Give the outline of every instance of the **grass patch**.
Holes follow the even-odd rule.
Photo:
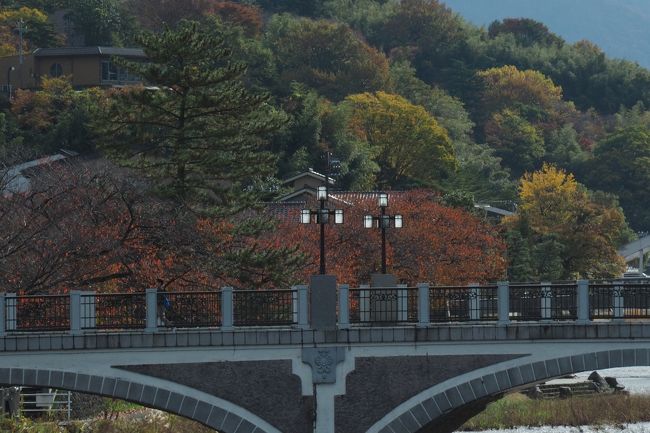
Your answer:
[[[572,398],[564,400],[533,400],[522,394],[516,392],[488,405],[485,411],[469,420],[462,426],[460,430],[478,430],[511,428],[521,426],[538,426],[549,425],[556,426],[611,425],[650,421],[650,396],[636,395],[597,395]]]

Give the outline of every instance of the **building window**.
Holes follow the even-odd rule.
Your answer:
[[[110,60],[102,61],[101,67],[102,75],[102,82],[115,82],[119,83],[130,82],[137,82],[141,81],[139,77],[116,65]]]
[[[59,77],[63,75],[63,69],[61,64],[55,63],[51,65],[49,73],[50,77]]]

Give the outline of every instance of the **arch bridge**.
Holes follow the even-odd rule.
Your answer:
[[[235,291],[229,288],[214,292],[105,294],[75,292],[65,295],[35,296],[0,295],[0,384],[50,387],[119,398],[184,416],[225,433],[419,433],[451,431],[502,394],[570,373],[616,367],[650,365],[650,282],[579,281],[558,283],[474,285],[458,287],[403,286],[374,288],[338,286],[334,306],[326,303],[314,287],[298,286],[286,291]],[[330,322],[316,311],[333,307]]]

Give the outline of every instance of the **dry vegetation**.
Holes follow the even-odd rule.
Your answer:
[[[463,426],[461,430],[478,430],[502,428],[509,428],[519,426],[540,426],[544,425],[567,426],[594,425],[612,425],[650,421],[650,396],[631,395],[600,395],[562,400],[533,400],[521,394],[513,394],[506,397],[489,405],[485,411],[470,420]]]

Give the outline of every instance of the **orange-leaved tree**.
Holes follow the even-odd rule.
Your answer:
[[[435,194],[424,190],[389,193],[388,214],[402,214],[405,226],[400,229],[387,229],[387,271],[394,274],[401,280],[411,284],[426,281],[436,284],[462,284],[493,281],[503,277],[506,268],[504,243],[494,228],[475,216],[461,209],[445,207],[439,203]],[[378,215],[377,198],[372,194],[334,194],[330,201],[330,208],[344,208],[344,224],[326,226],[326,255],[327,273],[336,275],[339,282],[356,285],[367,282],[371,273],[380,272],[381,244],[380,229],[363,229],[363,216],[369,214]],[[294,209],[284,220],[272,237],[272,241],[280,245],[299,245],[300,249],[311,257],[302,270],[301,279],[305,281],[319,270],[319,229],[315,224],[303,225],[298,222],[298,209]],[[310,203],[313,209],[317,203]]]

